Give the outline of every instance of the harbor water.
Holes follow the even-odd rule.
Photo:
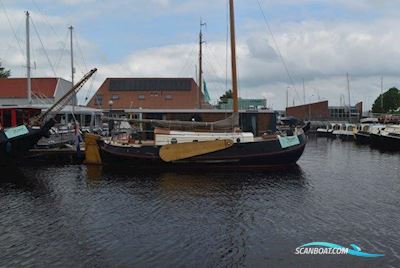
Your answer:
[[[366,146],[358,146],[353,143],[323,138],[310,138],[304,154],[295,169],[269,172],[262,171],[230,172],[197,171],[187,172],[137,172],[134,167],[116,168],[78,165],[60,166],[31,166],[3,169],[0,182],[0,266],[18,267],[22,266],[105,267],[306,267],[314,266],[335,267],[397,267],[400,262],[400,153],[381,152]],[[296,248],[307,243],[323,241],[349,247],[351,243],[358,245],[363,252],[384,254],[383,258],[367,258],[348,255],[295,255]]]

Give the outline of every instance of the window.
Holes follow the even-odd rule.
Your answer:
[[[165,95],[165,100],[172,100],[173,99],[172,95]]]
[[[11,110],[3,110],[3,128],[8,128],[12,126],[11,117]]]
[[[145,96],[143,95],[139,95],[138,98],[140,100],[145,100]]]

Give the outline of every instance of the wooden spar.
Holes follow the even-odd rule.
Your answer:
[[[174,127],[198,127],[216,129],[231,129],[232,125],[239,125],[239,120],[238,116],[234,114],[234,115],[224,119],[218,121],[212,122],[204,122],[182,121],[167,120],[145,119],[126,119],[116,118],[104,117],[102,118],[103,122],[116,121],[120,122],[139,123],[148,123],[164,127],[169,127],[167,128]]]
[[[232,87],[233,107],[233,111],[234,113],[238,113],[238,96],[237,75],[236,53],[235,32],[235,28],[234,7],[234,1],[230,0],[230,25],[231,47],[231,53],[232,83]]]
[[[233,145],[233,141],[229,139],[222,140],[205,141],[197,142],[193,142],[174,144],[170,144],[162,146],[159,152],[160,157],[163,161],[168,162],[176,161],[185,159],[214,152],[226,149]]]

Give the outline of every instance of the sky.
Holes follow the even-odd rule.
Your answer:
[[[227,0],[17,0],[0,0],[0,60],[3,66],[10,69],[13,77],[24,77],[26,73],[25,38],[25,11],[31,12],[32,77],[56,76],[71,80],[68,31],[70,24],[74,27],[74,55],[77,81],[91,68],[99,68],[96,76],[88,82],[79,94],[79,104],[86,104],[107,77],[195,77],[198,59],[198,38],[201,18],[207,25],[203,28],[204,38],[204,76],[211,98],[217,100],[230,86],[230,56],[227,44]],[[381,90],[381,76],[385,90],[393,86],[400,87],[400,69],[397,65],[400,59],[400,18],[397,13],[400,8],[400,0],[355,0],[351,1],[339,0],[235,0],[238,69],[239,79],[239,95],[243,98],[266,98],[269,107],[280,110],[286,107],[287,91],[289,105],[304,104],[304,94],[306,103],[329,99],[330,105],[348,104],[347,73],[350,79],[350,102],[364,101],[364,111],[369,109]]]

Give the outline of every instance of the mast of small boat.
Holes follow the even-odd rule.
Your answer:
[[[30,51],[30,23],[29,18],[30,20],[30,15],[28,11],[26,11],[26,50],[27,70],[27,94],[28,104],[32,104],[32,94],[31,74],[31,70]]]
[[[72,25],[71,26],[67,28],[70,30],[70,54],[71,72],[71,78],[72,86],[74,86],[74,76],[75,72],[74,63],[74,59],[73,42],[73,29],[74,29]],[[72,99],[72,111],[74,114],[75,110],[76,100],[76,95],[74,95]]]
[[[347,79],[347,83],[348,99],[348,103],[349,107],[348,105],[349,111],[349,121],[351,121],[352,116],[351,107],[351,103],[350,88],[350,84],[349,73],[346,74]]]
[[[206,25],[202,20],[200,20],[200,24],[199,43],[199,75],[198,73],[199,78],[198,85],[199,87],[197,95],[197,104],[199,109],[201,109],[201,103],[202,105],[201,99],[201,95],[203,84],[203,62],[203,58],[202,47],[204,43],[203,38],[202,27]]]
[[[235,1],[231,0],[229,1],[230,13],[230,26],[231,48],[231,55],[232,87],[233,109],[234,118],[237,117],[238,119],[238,94],[237,79],[236,48],[235,26],[234,7],[234,2]],[[234,122],[235,125],[238,122]]]

